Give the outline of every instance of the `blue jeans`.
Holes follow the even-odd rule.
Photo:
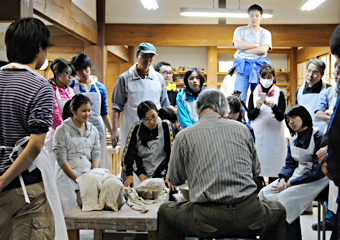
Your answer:
[[[247,92],[249,88],[249,84],[251,88],[251,92],[255,89],[258,83],[249,83],[249,75],[251,71],[252,66],[250,64],[246,63],[245,66],[245,68],[242,74],[237,73],[235,81],[234,90],[240,91],[241,93],[240,98],[245,102],[243,103],[247,104],[246,100],[247,98]],[[257,69],[258,75],[259,75],[260,68]]]

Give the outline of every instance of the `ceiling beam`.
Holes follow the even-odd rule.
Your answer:
[[[302,48],[297,51],[297,63],[300,63],[309,60],[309,59],[318,57],[322,55],[328,54],[330,51],[330,47],[305,47],[307,48]]]
[[[34,0],[33,7],[34,13],[70,34],[91,44],[98,44],[98,33],[97,22],[89,16],[77,6],[69,0]]]
[[[106,45],[121,45],[138,46],[140,42],[149,42],[157,46],[231,46],[234,31],[239,25],[202,24],[201,24],[106,24]],[[272,33],[272,39],[273,47],[324,47],[329,45],[329,40],[337,24],[273,24],[271,25],[260,25]]]
[[[129,49],[127,47],[123,46],[107,46],[107,50],[124,61],[127,62],[129,62]]]

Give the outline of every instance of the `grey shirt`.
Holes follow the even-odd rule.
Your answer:
[[[200,118],[199,122],[183,130],[176,136],[170,158],[168,173],[167,177],[171,184],[176,185],[183,184],[187,179],[188,181],[190,200],[196,202],[215,202],[229,204],[241,202],[253,194],[257,187],[254,179],[260,174],[260,165],[253,139],[251,133],[245,125],[236,121],[224,119],[218,113],[209,113]]]
[[[111,109],[116,109],[120,111],[123,111],[124,105],[125,104],[127,100],[128,86],[127,82],[128,82],[129,71],[125,71],[127,72],[122,73],[117,79],[112,95],[112,102]],[[150,66],[149,71],[153,71],[157,77],[157,79],[153,79],[160,82],[162,89],[161,95],[160,104],[163,107],[167,107],[170,105],[167,94],[166,85],[165,81],[163,76],[157,72]],[[133,74],[132,76],[134,80],[138,80],[142,81],[145,79],[152,79],[150,75],[149,73],[146,75],[144,79],[141,76],[136,69],[136,63],[133,67]],[[137,92],[137,89],[132,90]]]
[[[55,132],[53,142],[53,150],[56,156],[57,162],[61,168],[64,162],[76,159],[77,160],[81,159],[86,161],[100,160],[100,154],[101,150],[100,146],[99,135],[97,128],[93,126],[90,122],[87,122],[82,132],[78,128],[73,122],[72,118],[67,118],[62,124],[58,126]]]
[[[249,25],[245,26],[239,27],[235,30],[233,38],[233,44],[234,46],[234,41],[239,40],[250,43],[257,43],[261,45],[259,46],[267,45],[271,51],[272,47],[272,44],[271,33],[267,30],[261,27],[255,32],[250,29]],[[264,57],[256,54],[246,53],[240,50],[237,50],[234,56],[237,59],[247,59],[252,60],[257,59],[262,57]]]

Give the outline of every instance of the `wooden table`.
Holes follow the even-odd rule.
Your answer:
[[[102,240],[102,230],[148,230],[148,240],[156,240],[157,220],[157,212],[160,205],[165,202],[168,194],[162,194],[155,203],[147,206],[149,210],[147,213],[142,213],[133,209],[126,204],[117,212],[111,211],[100,211],[82,212],[77,204],[65,217],[65,220],[68,231],[69,240],[79,240],[79,229],[94,229],[94,240]]]

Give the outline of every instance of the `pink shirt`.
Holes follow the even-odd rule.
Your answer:
[[[57,88],[59,88],[59,90],[60,96],[62,101],[65,102],[69,100],[73,97],[74,94],[72,89],[70,88],[58,87],[54,85],[52,85],[54,92],[54,101],[53,118],[53,122],[52,127],[54,130],[63,122],[61,110],[58,102],[57,95]]]

